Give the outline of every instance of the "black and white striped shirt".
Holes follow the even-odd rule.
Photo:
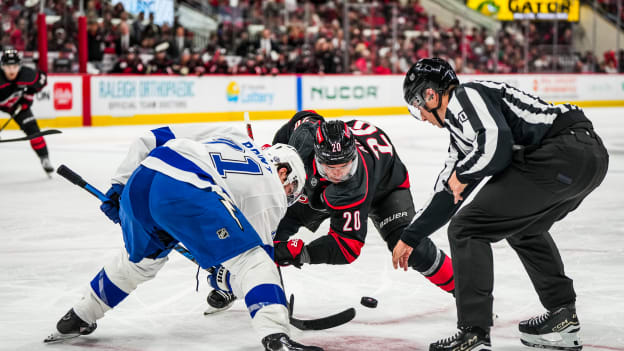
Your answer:
[[[445,117],[445,126],[450,132],[449,154],[442,171],[439,175],[434,186],[434,192],[423,208],[417,213],[409,227],[403,233],[402,240],[412,246],[444,225],[459,208],[462,203],[454,204],[454,199],[446,184],[452,173],[456,170],[458,181],[468,185],[463,193],[464,199],[477,186],[480,180],[504,170],[512,161],[513,145],[524,146],[540,144],[551,128],[555,119],[567,112],[574,110],[580,111],[579,107],[570,104],[554,105],[504,83],[485,81],[476,81],[459,85],[451,94]]]

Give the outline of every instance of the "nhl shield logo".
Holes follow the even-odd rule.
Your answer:
[[[226,228],[222,228],[218,230],[217,229],[217,234],[219,238],[220,239],[224,239],[230,236]]]

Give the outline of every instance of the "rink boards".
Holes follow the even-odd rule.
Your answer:
[[[118,75],[58,75],[52,74],[46,87],[36,95],[33,111],[43,127],[69,127],[228,121],[243,120],[243,112],[249,111],[252,119],[287,119],[297,110],[312,109],[328,117],[406,114],[402,90],[403,75],[305,75],[249,76],[214,75],[201,77]],[[460,75],[460,81],[485,80],[502,81],[554,103],[569,102],[585,107],[624,107],[624,75],[588,74],[509,74],[505,75]],[[7,115],[0,117],[0,123],[5,123]],[[13,123],[7,128],[16,129],[17,125]]]

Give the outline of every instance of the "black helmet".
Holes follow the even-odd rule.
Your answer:
[[[0,64],[3,65],[10,65],[15,64],[19,65],[21,63],[21,59],[17,50],[13,49],[5,49],[2,54],[2,59],[1,57]]]
[[[314,145],[315,157],[318,162],[330,165],[346,163],[356,158],[356,144],[354,135],[343,121],[335,120],[336,121],[321,122],[316,131],[316,135]]]
[[[453,69],[448,62],[440,58],[429,58],[421,59],[412,66],[406,74],[403,86],[404,98],[408,106],[413,106],[415,101],[418,106],[425,106],[425,101],[423,94],[425,89],[429,88],[433,89],[442,95],[450,85],[458,85],[459,81]]]

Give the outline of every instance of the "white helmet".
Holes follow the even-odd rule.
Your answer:
[[[292,205],[299,199],[303,192],[306,176],[304,165],[300,157],[295,148],[289,145],[278,143],[264,150],[270,162],[277,168],[286,167],[288,171],[286,180],[283,185],[293,184],[293,193],[287,196],[288,202],[288,206]]]

